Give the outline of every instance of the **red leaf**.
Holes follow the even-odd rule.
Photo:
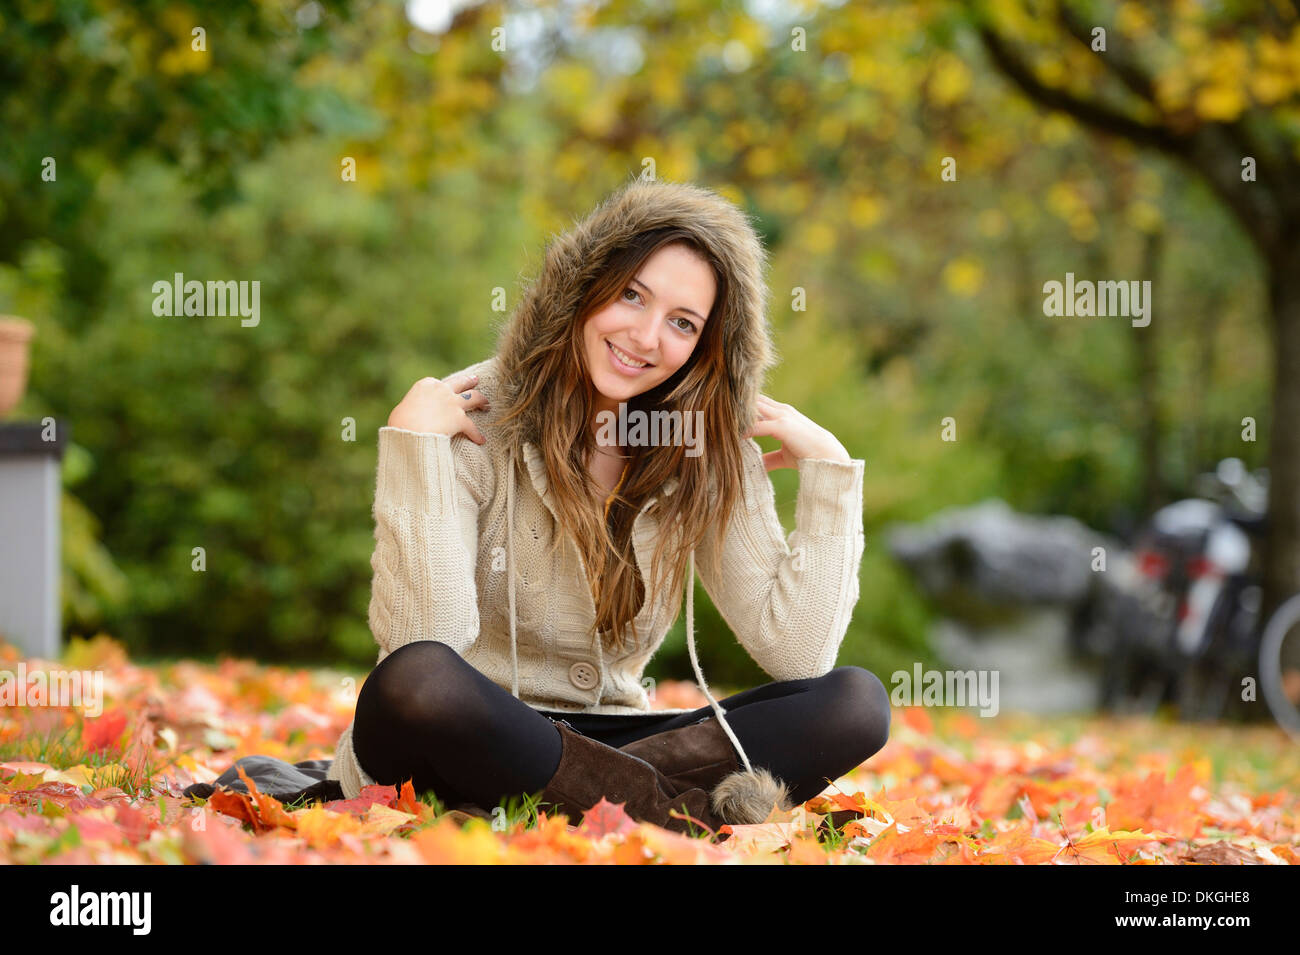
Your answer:
[[[82,730],[82,740],[88,750],[94,752],[115,748],[127,725],[127,712],[119,707],[101,716],[86,719]]]
[[[371,805],[377,803],[387,807],[392,807],[397,800],[397,792],[394,786],[376,784],[364,787],[356,798],[348,800],[334,800],[323,804],[323,808],[336,812],[364,815]]]
[[[597,804],[585,812],[581,824],[577,827],[577,831],[593,839],[598,839],[609,833],[624,833],[637,830],[639,825],[626,814],[623,803],[610,803],[603,796]]]

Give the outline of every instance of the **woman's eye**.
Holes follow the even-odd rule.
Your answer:
[[[694,324],[688,319],[679,316],[675,320],[683,323],[681,327],[683,331],[694,332],[695,328]]]
[[[628,287],[625,291],[625,296],[627,292],[631,292],[635,296],[639,298],[639,294],[634,288]]]

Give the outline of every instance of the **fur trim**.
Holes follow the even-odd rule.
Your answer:
[[[727,823],[739,825],[764,823],[775,807],[785,811],[792,808],[789,786],[763,767],[750,771],[734,772],[723,778],[712,793],[712,805],[715,813]]]

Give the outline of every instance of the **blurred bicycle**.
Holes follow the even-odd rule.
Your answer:
[[[1118,711],[1153,712],[1159,704],[1172,701],[1183,719],[1194,721],[1253,715],[1253,703],[1241,700],[1243,680],[1256,676],[1269,713],[1287,730],[1300,736],[1300,593],[1288,600],[1261,626],[1260,546],[1267,534],[1268,471],[1248,472],[1241,460],[1229,457],[1194,483],[1195,496],[1159,509],[1139,533],[1133,556],[1132,601],[1115,622],[1117,634],[1103,670],[1102,707]]]

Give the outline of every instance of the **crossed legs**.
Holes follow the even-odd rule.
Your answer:
[[[552,720],[485,677],[445,643],[420,641],[400,647],[381,661],[363,683],[354,715],[353,744],[362,767],[376,781],[395,784],[409,777],[417,791],[432,790],[446,803],[470,802],[490,808],[509,795],[542,791],[556,771],[561,758],[561,738]],[[718,700],[754,767],[765,767],[788,783],[796,803],[812,798],[831,780],[849,771],[878,751],[888,739],[890,712],[887,690],[874,674],[860,667],[842,666],[821,677],[767,683]],[[715,715],[710,706],[686,714],[628,719],[593,714],[560,714],[580,732],[614,747]]]

